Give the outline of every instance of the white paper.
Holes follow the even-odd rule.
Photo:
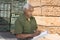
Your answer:
[[[38,36],[34,37],[32,37],[34,38],[30,40],[37,40],[42,37],[46,36],[48,33],[48,31],[43,31],[45,32],[41,32]]]

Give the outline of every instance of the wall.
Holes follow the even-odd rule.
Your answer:
[[[60,34],[59,30],[60,32],[60,1],[58,0],[28,0],[31,5],[35,7],[34,10],[33,15],[36,19],[38,25],[38,29],[41,31],[48,30],[50,34],[51,33],[56,33]]]

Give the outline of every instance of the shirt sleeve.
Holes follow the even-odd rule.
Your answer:
[[[35,31],[38,27],[37,26],[37,23],[35,17],[33,17],[35,22],[35,28],[36,26]]]
[[[16,34],[20,34],[23,33],[23,24],[22,26],[23,21],[23,17],[22,12],[15,22],[15,32]]]
[[[23,27],[20,22],[20,21],[17,20],[15,23],[15,34],[21,34],[23,31]]]

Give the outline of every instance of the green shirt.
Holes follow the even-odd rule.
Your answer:
[[[25,33],[28,34],[34,33],[34,30],[38,29],[37,28],[37,26],[36,21],[34,17],[30,17],[30,21],[28,21],[24,14],[25,13],[21,13],[19,17],[17,19],[15,23],[15,29],[14,27],[15,31],[15,34]]]

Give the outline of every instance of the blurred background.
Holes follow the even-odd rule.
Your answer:
[[[26,0],[0,0],[0,31],[10,31],[11,27],[15,26],[14,25],[15,20],[16,20],[19,15],[19,14],[23,12],[22,10],[22,6],[28,1]]]
[[[53,34],[54,33],[60,34],[59,30],[60,32],[60,0],[0,0],[0,31],[7,31],[11,30],[14,26],[15,20],[18,19],[16,18],[20,16],[18,15],[24,11],[22,9],[24,4],[28,2],[34,7],[34,12],[32,14],[35,18],[38,25],[38,30],[43,31],[48,30],[48,32]]]

